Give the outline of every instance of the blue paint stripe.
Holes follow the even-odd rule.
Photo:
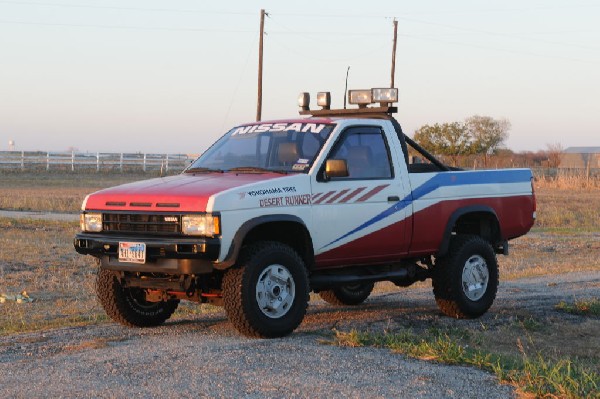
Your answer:
[[[413,201],[420,199],[439,188],[447,186],[456,186],[486,184],[503,184],[529,182],[532,176],[531,171],[527,169],[517,169],[508,171],[504,170],[492,171],[486,170],[482,171],[454,172],[441,172],[412,191],[412,193],[379,214],[321,248],[325,248],[382,220],[402,210],[413,203]]]

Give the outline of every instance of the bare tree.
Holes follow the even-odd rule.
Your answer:
[[[546,144],[546,151],[548,159],[548,168],[557,168],[560,164],[562,156],[564,149],[561,143],[553,143],[551,144]]]

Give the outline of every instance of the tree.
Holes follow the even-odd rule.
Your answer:
[[[558,168],[561,162],[562,154],[564,150],[563,146],[559,143],[554,143],[552,144],[546,144],[548,160],[548,164],[549,168]]]
[[[457,159],[459,155],[468,155],[471,151],[471,142],[469,133],[464,124],[457,122],[449,123],[429,125],[424,125],[417,130],[414,135],[414,140],[427,150],[435,154],[450,156],[453,162],[453,166],[457,166]]]
[[[487,166],[488,158],[493,153],[502,146],[508,137],[508,132],[511,126],[510,122],[506,119],[501,119],[497,120],[491,117],[475,115],[466,119],[465,122],[466,127],[472,139],[473,152],[479,154],[484,154],[484,158],[485,166]]]

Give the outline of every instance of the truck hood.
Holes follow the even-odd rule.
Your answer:
[[[205,211],[210,197],[223,191],[237,187],[278,178],[285,177],[285,175],[272,173],[240,174],[228,172],[224,173],[195,174],[182,174],[165,178],[158,178],[126,184],[102,190],[89,195],[82,207],[85,210],[145,211],[164,212],[200,212]]]

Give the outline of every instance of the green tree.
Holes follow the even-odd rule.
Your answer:
[[[443,155],[451,157],[454,166],[457,166],[458,156],[470,154],[472,150],[471,139],[469,132],[465,125],[459,122],[448,123],[429,125],[425,125],[416,130],[413,139],[428,151],[438,155]]]
[[[493,154],[497,150],[502,147],[508,136],[508,132],[511,126],[510,122],[506,119],[501,119],[497,120],[489,116],[482,116],[476,115],[465,119],[465,125],[470,135],[472,142],[473,152],[477,154],[484,154],[484,165],[487,166],[489,156]]]

